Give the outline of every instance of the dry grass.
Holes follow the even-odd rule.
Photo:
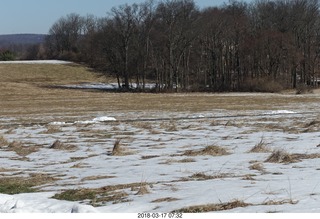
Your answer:
[[[143,160],[157,158],[161,156],[157,155],[144,155],[146,156],[141,156],[142,161]]]
[[[91,181],[98,180],[102,179],[115,178],[115,176],[102,176],[98,175],[100,176],[90,176],[82,178],[81,181]]]
[[[139,183],[123,184],[102,187],[100,188],[90,188],[75,189],[67,190],[53,196],[53,198],[62,200],[77,201],[82,201],[87,202],[92,205],[95,206],[105,205],[106,202],[110,202],[114,204],[122,202],[126,202],[130,201],[128,198],[129,194],[121,190],[127,189],[131,189],[131,191],[136,191],[136,195],[143,195],[142,193],[147,191],[142,191],[146,188],[148,189],[149,184],[144,182]]]
[[[214,156],[218,156],[229,155],[230,153],[225,149],[219,146],[214,146],[208,146],[203,149],[199,150],[189,150],[182,154],[182,156],[203,156],[207,155]]]
[[[265,171],[264,167],[262,163],[255,163],[250,165],[249,169],[254,170],[261,171],[259,172],[265,173]]]
[[[306,133],[309,132],[318,132],[320,129],[320,121],[318,120],[314,120],[310,122],[306,124],[305,123],[304,130],[302,132]]]
[[[0,173],[3,172],[1,173],[6,172],[13,172],[18,170],[19,169],[9,168],[11,169],[5,168],[0,167]]]
[[[294,103],[312,103],[318,100],[314,97],[310,96],[255,95],[249,96],[217,94],[201,94],[197,93],[183,94],[149,94],[115,93],[95,92],[71,89],[51,89],[45,87],[50,85],[71,84],[86,82],[101,82],[105,79],[99,78],[90,69],[77,65],[73,66],[67,65],[45,65],[1,64],[0,69],[0,84],[1,116],[17,116],[23,121],[26,115],[36,115],[40,113],[54,115],[85,115],[89,112],[104,111],[108,111],[112,112],[119,111],[159,111],[202,112],[208,110],[221,109],[242,111],[240,110],[258,110],[282,109],[289,104]]]
[[[121,141],[121,139],[117,139],[114,144],[112,152],[113,157],[114,156],[118,156],[123,154],[123,151],[120,143]]]
[[[50,126],[45,127],[48,129],[40,133],[41,134],[50,134],[57,133],[61,132],[61,128],[60,127],[52,126],[48,125]]]
[[[216,175],[208,175],[204,173],[200,172],[198,173],[196,173],[190,176],[189,179],[197,180],[198,181],[209,180],[214,179],[218,179],[225,178],[229,176],[229,174],[221,173],[220,173]],[[184,179],[187,181],[188,181],[188,179]]]
[[[5,146],[7,146],[9,144],[7,140],[2,136],[0,136],[0,147]]]
[[[319,153],[307,154],[300,154],[298,153],[290,154],[282,150],[275,150],[266,160],[265,162],[278,163],[293,163],[298,162],[304,159],[315,159],[320,158],[320,154]]]
[[[174,159],[168,159],[163,162],[162,162],[158,164],[167,164],[169,165],[175,163],[187,163],[196,162],[196,160],[192,158],[187,158],[178,160]]]
[[[45,174],[38,173],[30,174],[30,176],[28,177],[1,177],[0,180],[0,193],[9,194],[13,194],[24,193],[35,192],[39,190],[34,187],[50,183],[51,183],[57,180],[57,179],[49,175]]]
[[[283,200],[267,200],[262,203],[262,205],[277,205],[292,204],[296,204],[299,202],[291,199],[285,199]]]
[[[260,142],[253,147],[249,152],[252,153],[266,153],[270,152],[270,150],[263,138],[261,138]]]
[[[151,193],[150,192],[147,184],[145,183],[141,184],[141,185],[137,193],[135,194],[138,195],[143,195]]]
[[[52,149],[61,150],[72,151],[76,151],[77,149],[77,147],[73,145],[62,143],[61,141],[57,140],[48,148]]]
[[[167,198],[161,198],[151,201],[153,203],[167,202],[171,202],[180,200],[180,199],[169,197],[165,197]]]
[[[211,212],[228,210],[236,208],[245,207],[249,206],[251,204],[248,204],[242,201],[238,200],[236,200],[226,203],[212,204],[202,205],[192,206],[180,209],[173,211],[175,213],[202,213]]]
[[[283,150],[274,150],[271,155],[265,160],[265,162],[276,163],[292,163],[300,161],[297,158],[291,154],[288,153]]]
[[[14,141],[10,143],[6,149],[6,150],[11,151],[13,151],[20,156],[26,156],[39,150],[39,147],[35,146],[24,146],[23,143],[22,143],[18,141]]]

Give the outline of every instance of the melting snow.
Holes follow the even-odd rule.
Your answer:
[[[74,212],[130,213],[139,212],[168,212],[190,206],[225,203],[240,200],[250,205],[231,209],[222,212],[320,212],[320,190],[318,174],[319,158],[304,158],[294,163],[275,163],[265,162],[274,150],[282,150],[292,154],[319,154],[319,139],[320,133],[318,123],[310,122],[317,120],[317,113],[307,115],[295,113],[296,109],[271,111],[258,117],[251,111],[252,116],[242,117],[227,117],[235,112],[219,112],[219,118],[210,118],[215,112],[205,112],[193,115],[173,112],[165,116],[180,118],[193,117],[198,119],[167,121],[125,122],[120,120],[116,123],[108,123],[104,121],[116,121],[115,118],[142,116],[137,113],[114,113],[115,117],[102,116],[85,119],[76,118],[74,122],[53,122],[49,124],[62,125],[56,129],[48,130],[52,127],[46,125],[16,126],[10,128],[10,120],[0,120],[1,127],[0,134],[5,140],[22,142],[25,147],[36,146],[40,149],[25,156],[19,155],[6,146],[1,147],[0,170],[2,176],[30,175],[36,173],[49,174],[59,180],[41,186],[41,192],[37,193],[10,195],[0,194],[0,212],[57,212],[61,213]],[[51,199],[53,195],[67,189],[100,188],[107,186],[138,184],[142,182],[150,183],[149,194],[139,194],[135,188],[125,188],[114,191],[126,195],[126,199],[117,202],[109,201],[98,203],[99,207],[90,206],[88,200],[73,202]],[[222,156],[216,156],[201,154],[194,156],[187,155],[188,150],[197,151],[213,145],[221,146],[230,153]],[[128,153],[122,156],[111,156],[110,153],[117,139],[121,139],[121,144]],[[50,149],[50,145],[57,140],[76,147],[78,149],[69,151],[55,149]],[[248,152],[262,140],[270,148],[270,152],[252,153]],[[261,165],[261,169],[253,168],[254,164]],[[159,112],[157,116],[164,116]]]
[[[272,111],[269,113],[265,113],[268,114],[292,114],[296,113],[296,112],[288,110],[275,110],[277,111]]]

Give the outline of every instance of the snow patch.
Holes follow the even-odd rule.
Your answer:
[[[0,194],[0,213],[98,213],[99,211],[92,206],[75,203],[73,202],[50,199],[51,196],[53,196],[53,193],[33,193],[29,194],[22,194],[12,195]]]
[[[107,90],[112,90],[120,88],[118,87],[120,86],[116,83],[81,83],[83,84],[66,85],[62,85],[58,87],[73,89],[90,89]],[[130,88],[134,89],[138,88],[142,88],[142,86],[141,84],[131,83],[130,86]],[[145,86],[146,89],[152,89],[156,87],[156,84],[150,83],[145,84]]]
[[[64,125],[67,123],[65,122],[50,122],[49,125]]]
[[[113,117],[103,116],[102,117],[98,117],[91,120],[77,121],[76,120],[75,124],[91,124],[110,121],[115,121],[117,120]]]
[[[275,114],[293,114],[297,112],[286,110],[275,110],[277,111],[272,111],[268,113],[265,114],[272,114],[270,115]]]
[[[97,117],[93,119],[89,120],[80,120],[73,122],[60,122],[58,121],[50,122],[49,125],[53,125],[60,126],[66,125],[81,124],[93,124],[102,122],[115,121],[117,120],[113,117],[105,116],[100,116],[102,117]]]

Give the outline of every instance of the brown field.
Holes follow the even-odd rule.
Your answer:
[[[295,95],[294,92],[288,92],[284,94],[269,94],[241,95],[225,93],[221,94],[203,93],[154,94],[148,93],[113,93],[84,90],[65,89],[49,88],[49,86],[56,85],[77,84],[85,82],[110,82],[112,79],[99,76],[98,74],[85,67],[78,65],[19,64],[2,64],[0,67],[0,116],[7,117],[14,117],[34,119],[39,115],[63,116],[84,115],[97,112],[144,112],[148,111],[177,112],[202,112],[222,109],[239,111],[250,110],[269,110],[284,109],[292,104],[302,104],[316,102],[318,99],[317,95]]]

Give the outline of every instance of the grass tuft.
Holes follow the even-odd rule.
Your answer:
[[[151,193],[150,192],[148,188],[148,185],[145,183],[141,184],[141,185],[137,193],[135,194],[138,195],[143,195]]]
[[[253,147],[249,152],[252,153],[266,153],[270,152],[270,150],[267,146],[267,143],[265,143],[263,138],[261,138],[260,142]]]
[[[57,140],[48,148],[52,149],[63,150],[70,151],[74,151],[78,148],[77,147],[73,145],[65,144],[58,140]]]
[[[254,170],[261,171],[259,172],[265,173],[265,171],[264,167],[262,163],[255,163],[251,165],[250,165],[249,169]]]
[[[189,150],[182,154],[182,156],[205,156],[203,155],[218,156],[229,155],[230,153],[225,149],[221,147],[212,145],[214,146],[208,146],[203,149],[199,150]]]
[[[0,136],[0,147],[5,146],[9,144],[7,140],[2,136]]]
[[[112,154],[114,156],[118,156],[123,154],[123,153],[121,145],[121,139],[116,139],[116,140],[113,147]]]
[[[265,162],[276,163],[291,163],[298,162],[297,156],[292,155],[282,150],[274,150],[271,155],[265,160]]]
[[[218,179],[225,178],[229,176],[229,175],[225,173],[221,173],[214,175],[207,175],[204,173],[199,172],[201,173],[196,173],[190,176],[191,179],[202,180]]]

